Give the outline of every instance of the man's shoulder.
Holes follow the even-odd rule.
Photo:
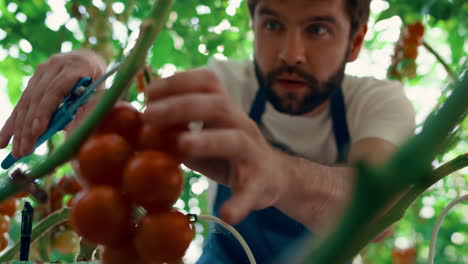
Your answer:
[[[375,100],[379,98],[383,99],[389,96],[400,95],[404,95],[404,91],[403,86],[400,82],[390,80],[386,80],[378,79],[374,77],[359,77],[350,75],[346,75],[343,82],[343,91],[345,99],[348,104],[352,104],[364,100],[370,99]]]
[[[379,79],[369,76],[361,77],[350,75],[346,75],[343,82],[343,86],[344,90],[356,90],[379,89],[385,89],[391,87],[402,89],[402,85],[400,82],[391,80]]]
[[[254,70],[253,61],[246,59],[240,60],[230,59],[232,60],[227,60],[211,59],[207,64],[206,68],[213,71],[222,79],[240,80],[239,81],[251,79],[254,75]]]

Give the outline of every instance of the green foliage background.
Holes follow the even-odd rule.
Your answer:
[[[139,0],[76,0],[50,1],[40,0],[22,1],[0,0],[0,76],[6,79],[6,89],[0,91],[7,94],[12,105],[16,104],[26,84],[27,77],[32,75],[37,65],[56,53],[70,49],[85,47],[97,50],[110,61],[122,54],[137,32],[139,23],[147,14],[153,1]],[[200,0],[177,0],[165,28],[156,42],[148,58],[148,64],[161,74],[201,66],[213,57],[224,57],[236,59],[247,58],[252,55],[252,33],[245,1]],[[437,51],[442,51],[442,56],[453,72],[458,73],[466,67],[466,48],[468,3],[463,0],[417,0],[407,1],[387,0],[389,7],[381,12],[373,12],[370,25],[371,33],[365,44],[366,54],[380,55],[384,48],[396,43],[382,39],[385,30],[372,29],[377,23],[398,18],[405,24],[420,20],[426,25],[425,41]],[[392,250],[403,241],[414,245],[418,251],[418,263],[426,263],[430,236],[437,217],[449,202],[467,190],[468,175],[466,170],[451,175],[426,192],[407,212],[405,216],[397,225],[394,235],[382,243],[367,247],[361,254],[363,263],[392,263]],[[468,263],[468,205],[459,205],[448,216],[442,226],[437,243],[435,263]],[[443,103],[446,95],[442,88],[451,80],[440,74],[441,68],[440,63],[430,59],[431,65],[425,65],[427,70],[414,79],[405,81],[408,91],[436,84],[440,86],[440,97],[432,104]],[[200,180],[200,175],[189,171],[186,175],[186,184],[180,208],[190,212],[208,213],[206,192],[194,192],[192,185]],[[468,121],[464,120],[454,135],[452,142],[437,161],[441,163],[468,151]],[[45,23],[55,11],[54,2],[65,4],[64,21]],[[56,172],[55,179],[71,172],[70,166],[65,166]],[[132,101],[142,101],[134,90],[129,94]],[[12,240],[18,240],[18,226],[11,233]],[[423,115],[423,107],[415,103],[416,110]],[[420,212],[429,212],[430,217],[422,217]],[[37,155],[32,157],[32,162],[38,161],[41,157]],[[206,235],[206,225],[202,233]],[[124,10],[117,12],[122,5]],[[59,260],[65,260],[56,254]]]

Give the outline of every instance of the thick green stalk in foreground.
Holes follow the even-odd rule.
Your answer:
[[[37,179],[45,175],[57,167],[72,159],[80,147],[99,123],[109,111],[117,100],[122,92],[130,86],[134,76],[140,68],[144,65],[148,50],[152,45],[162,28],[173,3],[173,0],[159,0],[152,10],[150,16],[142,23],[139,37],[135,46],[127,58],[125,58],[116,76],[112,87],[104,94],[103,98],[91,114],[68,140],[48,157],[44,162],[32,168],[28,174],[31,180]],[[14,184],[11,180],[7,180],[0,189],[0,202],[19,191],[19,187]]]
[[[463,155],[454,161],[451,167],[440,167],[435,176],[430,165],[444,145],[448,135],[462,120],[468,112],[468,77],[466,71],[457,82],[452,94],[446,101],[439,110],[434,112],[424,123],[423,130],[402,146],[389,162],[380,167],[370,167],[362,163],[357,165],[357,185],[354,198],[342,222],[332,234],[325,240],[309,246],[305,257],[301,259],[301,263],[328,264],[345,263],[353,257],[380,232],[398,218],[411,203],[425,190],[438,180],[443,173],[451,173],[456,166],[462,167],[466,165],[466,155]],[[373,221],[379,212],[389,204],[397,195],[405,190],[409,190],[400,202],[389,211],[377,224]]]

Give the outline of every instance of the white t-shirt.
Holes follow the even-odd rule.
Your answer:
[[[415,113],[412,105],[406,96],[400,82],[379,80],[369,77],[363,77],[345,76],[342,87],[346,110],[346,116],[351,140],[351,144],[365,138],[372,137],[380,138],[399,146],[414,133],[415,125]],[[268,138],[285,146],[302,157],[321,164],[332,164],[336,162],[338,154],[333,131],[330,110],[324,111],[317,116],[311,117],[294,116],[281,113],[275,110],[271,104],[267,103],[262,119],[264,133]],[[253,62],[248,60],[242,61],[225,61],[213,60],[208,64],[208,68],[214,71],[235,102],[248,114],[258,89]],[[210,195],[212,200],[214,193],[214,189],[210,187]]]

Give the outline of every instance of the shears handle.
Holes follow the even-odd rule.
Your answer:
[[[76,110],[72,111],[68,108],[71,103],[70,98],[77,96],[76,92],[79,87],[85,87],[90,85],[93,81],[88,77],[84,77],[79,80],[76,84],[72,90],[70,95],[64,99],[63,104],[54,112],[46,130],[42,135],[40,135],[33,149],[33,151],[42,144],[49,139],[56,133],[62,130],[74,119],[76,114]],[[11,153],[2,161],[1,166],[5,170],[10,168],[16,162],[22,158],[16,159]]]

